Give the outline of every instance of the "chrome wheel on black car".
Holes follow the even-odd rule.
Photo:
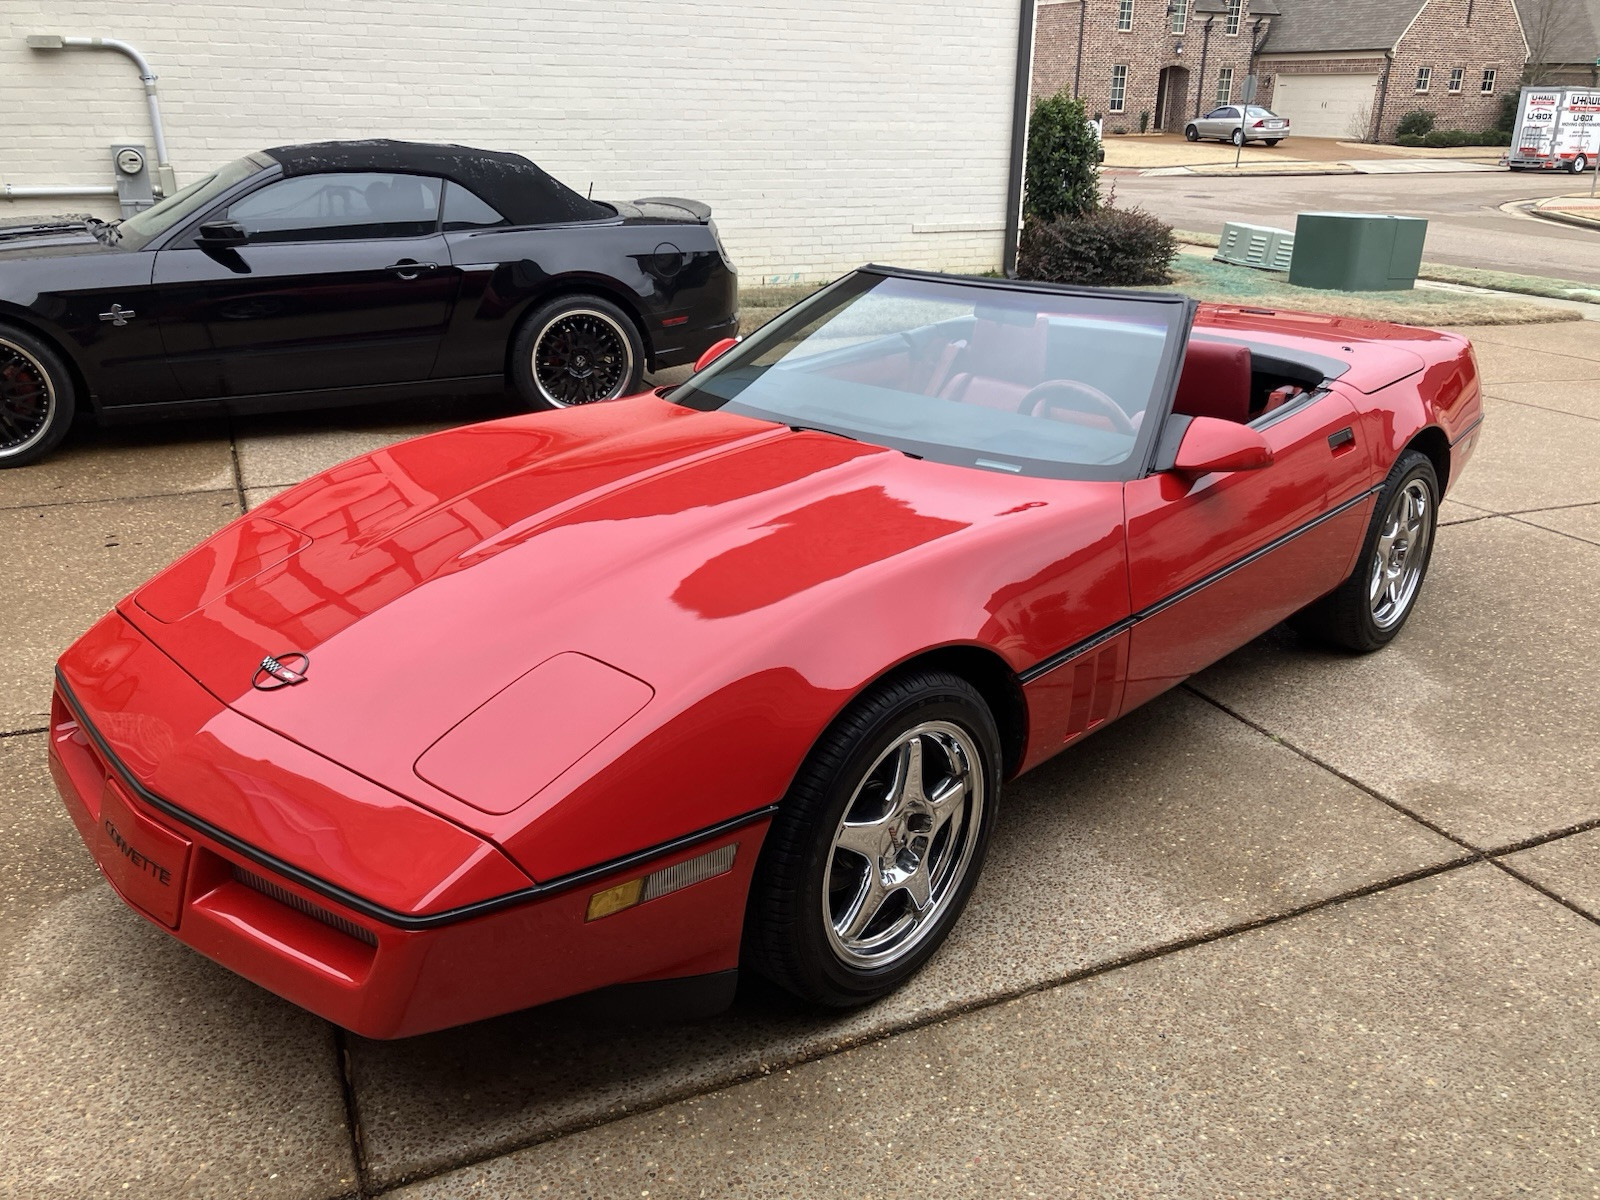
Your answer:
[[[923,671],[902,675],[864,695],[829,728],[802,766],[768,833],[754,879],[746,925],[746,963],[803,999],[833,1008],[867,1003],[898,987],[937,950],[962,910],[979,873],[990,833],[999,783],[999,734],[987,705],[967,681],[943,672]]]
[[[49,346],[25,331],[0,324],[0,467],[21,466],[37,460],[56,446],[65,435],[73,414],[73,389],[66,368]]]
[[[524,322],[513,348],[513,380],[529,404],[539,408],[564,408],[613,399],[637,390],[642,373],[644,353],[643,343],[631,319],[613,304],[597,296],[566,296],[539,309]]]

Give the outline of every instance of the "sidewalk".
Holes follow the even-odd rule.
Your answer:
[[[1600,198],[1586,193],[1540,199],[1524,206],[1523,210],[1531,215],[1591,229],[1600,230]]]

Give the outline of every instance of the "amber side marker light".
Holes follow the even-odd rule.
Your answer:
[[[590,895],[585,921],[593,921],[619,912],[728,872],[734,864],[738,843],[732,843],[685,861],[610,887]]]

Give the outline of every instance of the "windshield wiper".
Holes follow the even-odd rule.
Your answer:
[[[836,430],[823,427],[786,423],[793,432],[817,432],[831,435],[854,441],[860,441],[858,437],[842,433]]]

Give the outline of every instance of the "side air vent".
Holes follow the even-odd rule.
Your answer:
[[[1113,645],[1086,657],[1074,666],[1073,687],[1067,734],[1071,738],[1107,720],[1113,701],[1121,647]]]

